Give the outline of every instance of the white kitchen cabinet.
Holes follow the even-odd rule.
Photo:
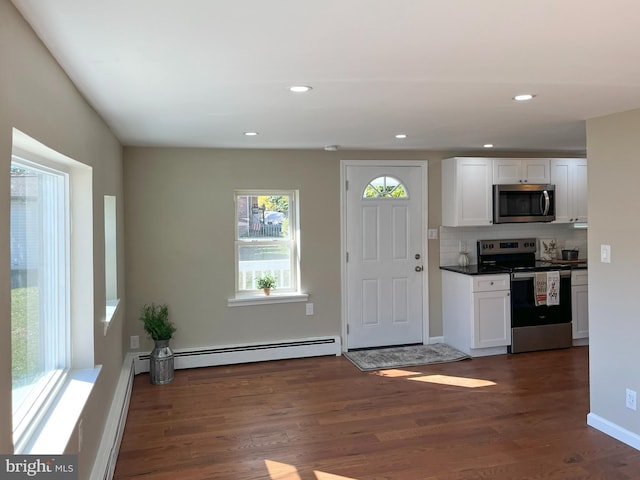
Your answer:
[[[442,160],[442,221],[444,226],[485,226],[493,223],[492,204],[492,190],[493,160],[488,158],[468,157],[457,157]]]
[[[468,275],[442,270],[443,305],[443,336],[446,343],[472,356],[482,356],[507,353],[507,346],[511,344],[510,278],[507,274],[493,275]]]
[[[516,184],[521,183],[544,184],[550,183],[550,159],[538,158],[523,159],[517,158],[495,158],[493,161],[493,184]]]
[[[551,183],[556,185],[555,193],[556,205],[556,223],[564,223],[587,222],[587,160],[578,158],[556,158],[551,160]]]
[[[571,286],[572,316],[573,339],[584,339],[589,337],[588,312],[588,270],[584,269],[572,271]]]

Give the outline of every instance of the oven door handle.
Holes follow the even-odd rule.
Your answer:
[[[510,278],[514,281],[521,281],[525,280],[532,279],[535,277],[535,273],[531,272],[532,273],[512,273]]]
[[[511,273],[511,281],[524,281],[535,278],[535,272],[521,272],[519,273]],[[571,270],[560,270],[560,277],[571,277]]]

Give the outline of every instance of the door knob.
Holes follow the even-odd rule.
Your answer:
[[[423,271],[423,267],[421,266],[416,266],[415,269],[416,272],[420,272]]]

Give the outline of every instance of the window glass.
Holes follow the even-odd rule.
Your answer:
[[[298,265],[297,254],[298,248],[297,241],[296,192],[290,191],[242,191],[236,193],[236,255],[237,261],[236,270],[237,274],[236,291],[240,293],[258,292],[257,279],[268,273],[276,279],[276,291],[287,292],[297,291]]]
[[[58,379],[69,366],[68,233],[68,177],[66,173],[41,166],[13,157],[10,172],[11,200],[10,219],[11,287],[12,394],[14,430],[18,436],[25,430],[38,406],[43,403]]]
[[[371,181],[365,188],[363,194],[363,198],[407,198],[408,196],[405,186],[395,177],[387,176],[381,176]]]

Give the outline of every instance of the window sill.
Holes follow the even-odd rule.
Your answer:
[[[64,386],[35,433],[21,452],[15,452],[22,454],[49,454],[54,455],[63,454],[73,434],[82,412],[100,373],[101,365],[91,369],[75,370],[70,373]]]
[[[104,331],[104,336],[106,336],[110,325],[112,320],[117,312],[120,301],[120,299],[113,300],[108,300],[106,303],[106,308],[105,319],[103,323]]]
[[[227,307],[247,306],[260,305],[306,302],[309,298],[309,294],[299,293],[273,293],[269,296],[263,295],[251,295],[234,297],[227,300]]]

